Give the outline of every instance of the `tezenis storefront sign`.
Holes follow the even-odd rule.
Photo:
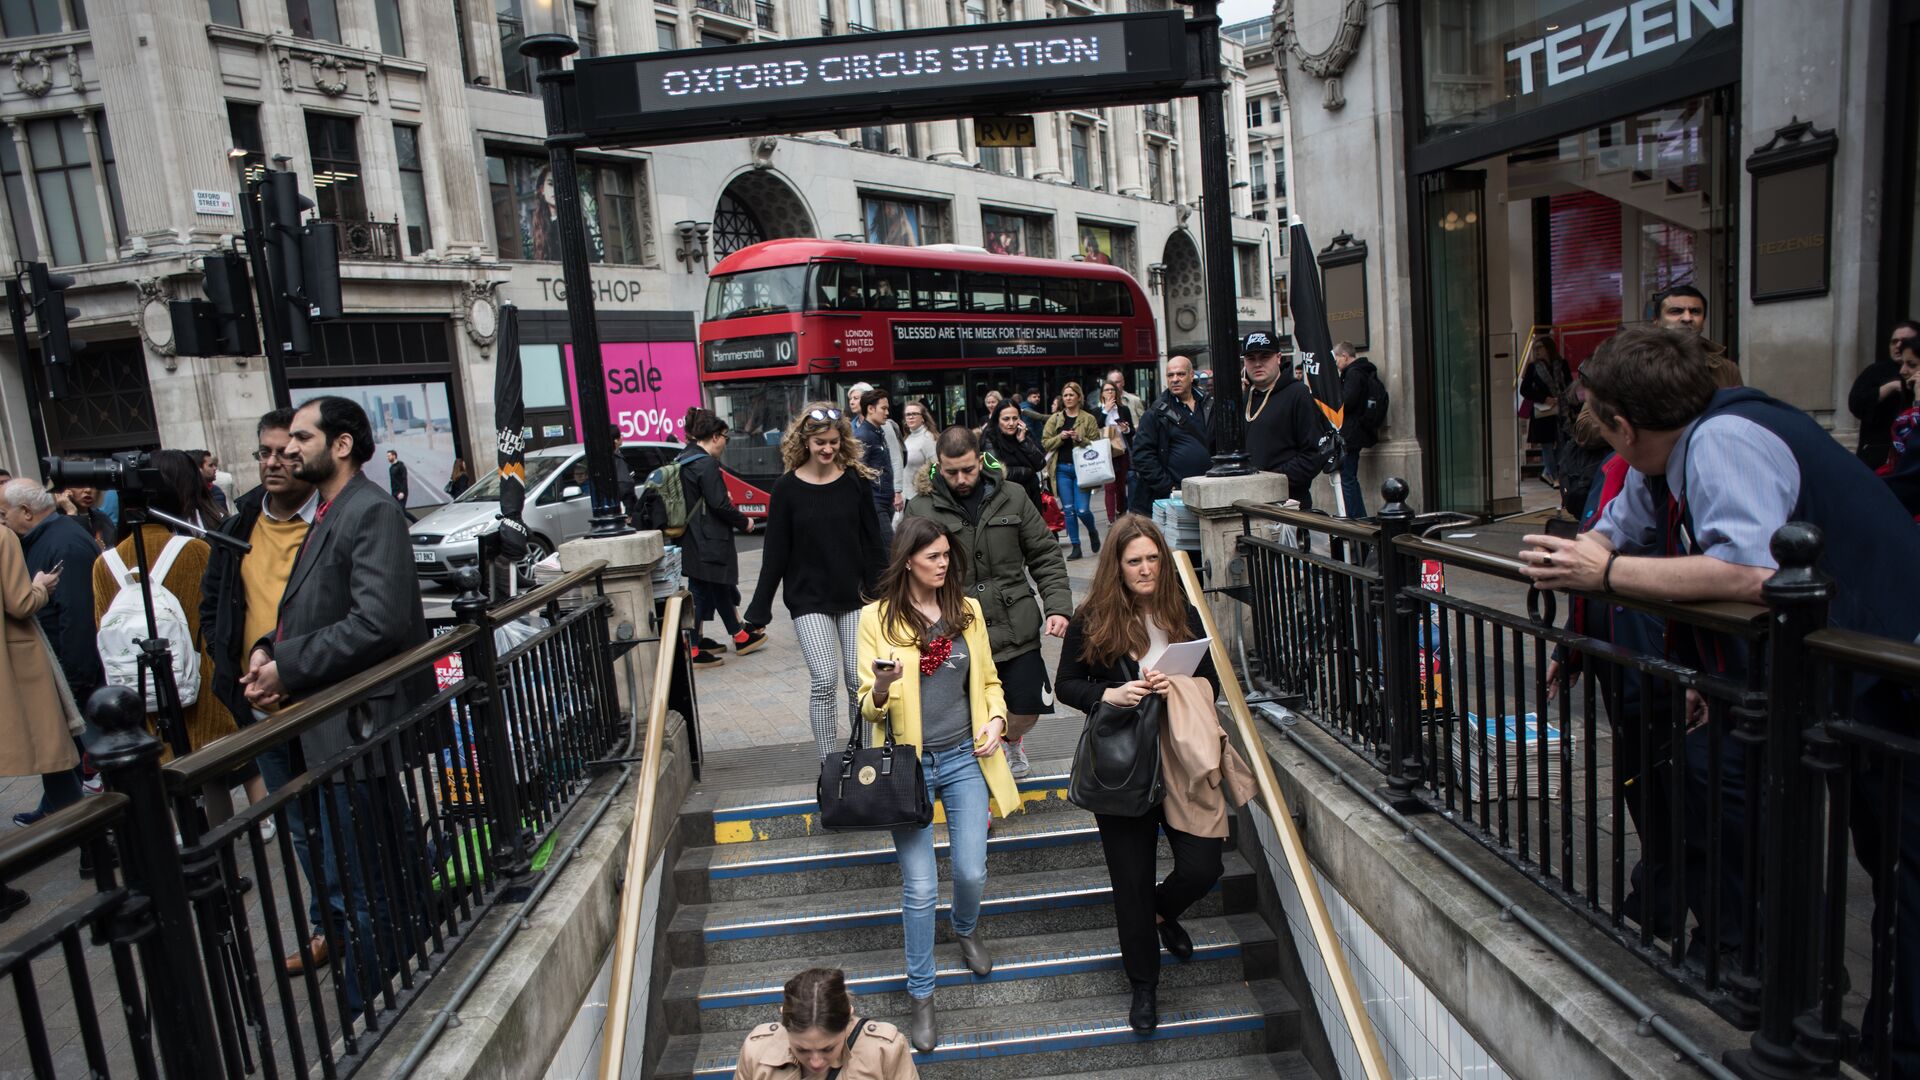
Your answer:
[[[1189,69],[1183,13],[1163,12],[955,27],[585,59],[574,64],[575,88],[570,117],[577,132],[602,145],[646,142],[656,130],[678,139],[756,134],[830,126],[835,111],[871,113],[878,104],[888,116],[899,120],[1159,100],[1186,84]]]
[[[1735,21],[1736,0],[1638,0],[1599,11],[1581,20],[1578,9],[1557,11],[1536,36],[1505,49],[1510,88],[1522,98],[1561,89],[1578,94],[1621,78],[1631,77],[1682,59],[1685,46],[1718,30],[1731,30]]]

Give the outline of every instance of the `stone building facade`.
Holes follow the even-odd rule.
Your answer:
[[[515,46],[530,33],[567,31],[593,56],[926,26],[1146,10],[1162,0],[951,0],[683,0],[649,5],[511,0],[153,0],[138,4],[32,0],[0,30],[0,145],[0,258],[41,260],[74,277],[75,333],[91,343],[76,362],[70,397],[44,401],[37,361],[0,340],[0,462],[21,471],[39,450],[80,456],[157,445],[212,448],[245,485],[255,420],[273,401],[262,358],[176,356],[165,301],[199,295],[199,258],[235,241],[238,174],[285,157],[321,216],[340,223],[346,319],[320,327],[315,353],[288,364],[295,398],[324,389],[359,394],[389,431],[451,456],[491,462],[495,332],[502,303],[517,304],[529,353],[529,421],[539,442],[576,438],[562,352],[567,335],[556,238],[546,226],[542,106]],[[1035,149],[979,148],[968,122],[927,123],[582,154],[602,339],[613,345],[692,340],[713,262],[746,242],[783,236],[861,236],[875,200],[916,206],[922,243],[995,244],[1064,260],[1092,244],[1142,280],[1164,322],[1160,342],[1179,351],[1204,337],[1196,107],[1191,101],[1040,116]],[[1248,327],[1272,325],[1272,299],[1249,184],[1233,189],[1240,315]],[[1229,41],[1234,178],[1248,167],[1241,49]]]

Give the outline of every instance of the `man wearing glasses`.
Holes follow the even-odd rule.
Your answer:
[[[280,603],[297,556],[316,515],[319,502],[315,485],[297,478],[285,454],[294,413],[291,408],[271,411],[258,421],[256,458],[262,483],[236,500],[235,511],[220,525],[221,531],[252,545],[249,553],[241,557],[222,545],[213,547],[202,592],[200,619],[214,664],[211,689],[243,727],[269,715],[248,702],[239,683],[249,646],[274,632]],[[289,810],[293,844],[309,883],[309,926],[322,927],[320,906],[322,890],[311,869],[306,830],[299,825],[297,803]],[[257,762],[269,790],[277,790],[292,777],[288,752],[283,746],[264,754]],[[310,948],[317,964],[323,966],[331,959],[325,934],[316,933]],[[288,973],[299,974],[303,963],[298,949],[284,960]],[[344,898],[336,895],[327,899],[344,911]]]
[[[1895,325],[1889,336],[1887,357],[1870,364],[1857,378],[1850,391],[1848,401],[1849,410],[1860,422],[1857,456],[1870,467],[1877,469],[1887,461],[1892,448],[1892,425],[1897,416],[1914,403],[1913,394],[1902,372],[1903,359],[1908,351],[1920,349],[1920,322],[1904,320]]]

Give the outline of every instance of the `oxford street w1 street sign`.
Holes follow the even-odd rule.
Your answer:
[[[1202,83],[1183,12],[1171,11],[954,27],[576,60],[566,134],[585,146],[640,145],[912,121],[1153,102],[1212,87],[1213,79]]]

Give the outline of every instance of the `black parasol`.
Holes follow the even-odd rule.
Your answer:
[[[1290,226],[1290,271],[1287,283],[1289,304],[1293,321],[1293,341],[1301,363],[1302,376],[1320,407],[1334,428],[1338,430],[1343,420],[1343,398],[1339,372],[1332,355],[1333,344],[1317,262],[1305,226],[1297,222]]]
[[[525,492],[524,439],[524,400],[517,307],[510,303],[502,305],[495,344],[496,356],[495,400],[500,513],[499,554],[512,564],[524,558],[527,548],[527,530],[522,518]]]

